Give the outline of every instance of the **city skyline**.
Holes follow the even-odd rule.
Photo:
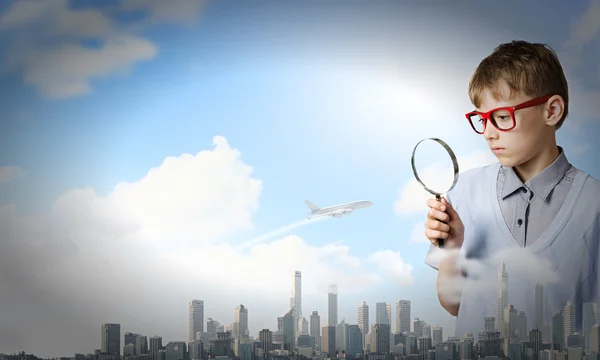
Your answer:
[[[322,327],[332,323],[359,324],[358,305],[366,300],[371,324],[381,303],[380,315],[395,328],[397,300],[410,299],[412,316],[443,327],[445,336],[453,335],[455,319],[440,306],[436,292],[436,272],[423,262],[430,244],[422,232],[429,195],[418,185],[410,168],[412,146],[425,137],[440,137],[453,148],[462,171],[496,161],[483,138],[471,130],[463,114],[473,109],[467,93],[469,79],[476,65],[500,43],[520,39],[549,43],[557,51],[569,79],[570,115],[556,135],[570,162],[599,179],[597,138],[600,90],[595,16],[599,1],[553,2],[542,7],[534,1],[519,2],[518,11],[502,2],[347,2],[276,2],[231,4],[219,1],[186,1],[166,6],[160,1],[41,1],[7,0],[0,3],[0,51],[7,55],[0,64],[0,86],[7,95],[0,105],[0,228],[9,230],[0,233],[0,349],[6,352],[25,350],[51,357],[98,347],[100,324],[118,322],[123,329],[185,341],[200,324],[189,329],[190,300],[203,300],[203,331],[209,331],[208,318],[231,326],[237,305],[248,309],[248,333],[277,328],[277,318],[289,312],[293,271],[301,271],[300,308],[305,319],[318,310]],[[307,220],[306,198],[317,204],[338,204],[357,199],[371,200],[373,207],[337,218]],[[443,173],[432,154],[431,168],[423,175]],[[328,320],[330,304],[337,315]],[[329,285],[338,285],[330,298]]]

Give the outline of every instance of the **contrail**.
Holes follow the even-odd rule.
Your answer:
[[[279,228],[262,235],[250,240],[243,244],[238,247],[238,250],[242,250],[249,247],[266,241],[274,237],[281,235],[290,231],[310,224],[315,222],[324,220],[329,218],[329,216],[310,219],[305,219]]]

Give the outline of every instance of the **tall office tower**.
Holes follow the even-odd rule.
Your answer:
[[[159,357],[159,351],[163,348],[162,341],[162,337],[158,336],[151,336],[149,340],[149,349],[150,359],[153,360],[160,360]]]
[[[382,354],[388,354],[390,351],[390,328],[388,324],[381,324],[377,323],[372,325],[370,333],[370,351],[375,353]]]
[[[564,322],[563,311],[561,310],[554,314],[552,320],[552,342],[553,350],[557,350],[561,353],[565,349],[565,345],[566,345],[565,341]]]
[[[438,326],[440,325],[436,325],[432,327],[432,341],[434,344],[434,345],[442,342],[443,341],[442,338],[443,332],[442,327]]]
[[[234,331],[237,335],[237,337],[241,343],[245,343],[249,341],[248,315],[248,309],[243,305],[241,304],[235,308],[234,317],[235,326]]]
[[[336,354],[336,326],[326,326],[322,328],[322,346],[321,351],[327,355],[327,357],[334,358]]]
[[[413,332],[416,334],[417,338],[417,339],[422,336],[423,336],[423,330],[425,325],[425,321],[418,319],[420,318],[415,318],[413,322]]]
[[[535,329],[543,330],[544,324],[544,289],[543,285],[538,283],[535,287]]]
[[[518,315],[518,311],[514,307],[514,306],[509,304],[505,309],[504,314],[504,332],[503,332],[505,339],[508,339],[510,343],[518,341],[517,339],[518,321],[517,322]]]
[[[143,336],[138,334],[136,338],[136,352],[137,356],[147,354],[149,354],[148,349],[148,340],[147,336]]]
[[[333,327],[337,326],[338,322],[338,290],[336,284],[329,285],[328,296],[328,326],[333,326]]]
[[[107,323],[101,325],[101,352],[116,355],[120,355],[120,350],[121,346],[120,343],[121,333],[120,324]]]
[[[336,327],[335,333],[336,335],[336,350],[340,352],[347,352],[348,339],[347,332],[347,324],[343,318],[340,322]]]
[[[213,340],[217,339],[217,333],[220,332],[224,332],[224,326],[219,323],[218,321],[211,319],[213,318],[208,318],[207,321],[207,331],[209,338],[209,340]]]
[[[300,322],[301,322],[301,325],[302,335],[309,335],[309,322],[303,317]]]
[[[301,271],[296,270],[293,276],[290,309],[294,308],[294,323],[296,324],[297,328],[301,333],[301,321],[302,317],[301,284]]]
[[[389,326],[390,324],[390,333],[393,333],[394,330],[393,329],[391,320],[392,318],[392,311],[391,304],[387,304],[386,302],[387,323]]]
[[[582,334],[585,340],[585,350],[586,354],[590,354],[591,350],[591,343],[592,337],[591,332],[593,326],[596,322],[593,305],[596,303],[588,302],[584,302],[582,306]]]
[[[189,328],[189,334],[188,338],[189,342],[190,342],[196,339],[196,332],[204,332],[204,301],[200,300],[193,300],[189,302],[188,314]]]
[[[320,316],[317,311],[313,311],[310,317],[310,336],[313,337],[315,342],[315,345],[319,350],[321,346],[321,333]]]
[[[564,343],[566,347],[568,344],[568,340],[569,336],[575,333],[576,329],[575,330],[576,320],[576,314],[574,305],[572,301],[567,301],[567,302],[563,310],[563,314],[564,328],[563,326],[564,334]]]
[[[526,315],[524,311],[519,311],[517,317],[517,325],[518,341],[526,341],[529,339],[529,335],[527,331],[527,319]]]
[[[378,324],[389,325],[388,321],[387,304],[384,302],[379,302],[377,303],[376,304],[376,319],[375,324]]]
[[[495,318],[493,317],[484,317],[484,332],[488,333],[497,331],[496,330],[495,321]]]
[[[346,353],[351,355],[362,354],[364,349],[363,346],[362,332],[358,325],[347,325],[347,332],[348,342],[347,349]]]
[[[591,333],[591,342],[590,340],[591,346],[591,352],[599,353],[600,351],[600,325],[596,324],[592,326]]]
[[[369,307],[365,301],[363,301],[359,304],[358,311],[358,325],[362,335],[361,338],[363,349],[365,349],[367,335],[369,331]]]
[[[504,318],[505,309],[508,305],[508,274],[504,263],[502,263],[499,268],[498,277],[499,282],[498,286],[497,303],[496,316],[495,321],[496,327],[496,331],[504,334],[503,328],[505,323],[505,316]]]
[[[293,351],[296,345],[296,329],[297,325],[294,323],[294,319],[293,315],[294,309],[290,309],[282,318],[282,330],[284,350]]]
[[[262,329],[259,333],[259,341],[262,346],[263,352],[265,354],[263,358],[267,358],[268,353],[273,349],[273,336],[272,332],[268,329]]]
[[[396,333],[410,332],[411,310],[411,302],[408,300],[398,300],[396,303]]]

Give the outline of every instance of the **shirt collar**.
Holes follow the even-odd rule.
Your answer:
[[[559,146],[559,156],[555,159],[556,160],[538,174],[524,184],[519,178],[512,167],[503,167],[506,174],[505,180],[502,189],[502,197],[503,199],[510,195],[525,185],[528,188],[537,196],[546,202],[546,199],[550,193],[563,177],[566,172],[570,169],[571,165],[568,161],[561,146]]]

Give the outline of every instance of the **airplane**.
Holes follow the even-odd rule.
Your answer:
[[[305,202],[310,211],[308,215],[308,219],[326,216],[331,216],[335,218],[339,218],[345,215],[349,215],[355,210],[369,207],[373,205],[372,201],[361,200],[343,204],[322,208],[317,206],[308,200],[305,200]]]

